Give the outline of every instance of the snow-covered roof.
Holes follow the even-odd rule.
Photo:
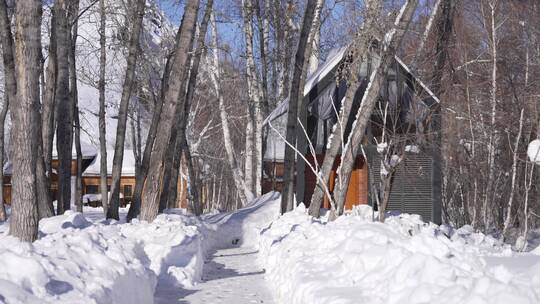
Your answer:
[[[310,76],[309,74],[304,87],[304,96],[308,95],[310,91],[314,88],[316,84],[323,80],[342,60],[347,49],[346,47],[331,50],[324,64],[320,65]],[[413,75],[409,67],[397,56],[394,58],[404,71],[411,75],[414,80],[435,102],[439,103],[440,101],[426,85],[419,79]],[[289,99],[287,98],[281,102],[277,106],[264,121],[264,125],[287,112],[288,108]]]
[[[122,176],[135,176],[135,159],[133,154],[133,150],[128,150],[124,150],[122,170]],[[100,154],[98,153],[94,160],[86,170],[83,174],[83,176],[91,176],[100,175]],[[112,150],[107,150],[107,174],[112,176],[112,169],[114,154],[114,150],[110,149]]]
[[[82,158],[85,159],[93,159],[97,156],[97,152],[96,148],[92,145],[85,142],[81,141],[81,148]],[[9,160],[4,164],[3,169],[3,173],[8,176],[12,175],[13,167],[11,160]],[[53,142],[53,148],[52,155],[53,159],[57,159],[58,158],[58,154],[56,148],[56,142]],[[73,145],[72,150],[72,158],[74,161],[77,157],[75,146],[76,145]]]
[[[86,142],[82,141],[81,142],[81,148],[82,158],[85,159],[90,159],[94,158],[97,154],[97,149],[92,145]],[[53,159],[57,159],[58,157],[58,153],[56,149],[56,142],[57,141],[53,142],[53,148],[52,155]],[[72,159],[76,159],[77,155],[75,146],[75,142],[73,142],[72,151]]]

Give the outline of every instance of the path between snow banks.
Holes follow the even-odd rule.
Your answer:
[[[230,248],[215,251],[213,255],[204,263],[202,281],[192,289],[184,289],[172,286],[157,286],[155,294],[155,304],[161,304],[171,303],[196,304],[211,303],[216,304],[273,303],[272,297],[264,278],[264,269],[261,268],[256,261],[258,251],[251,248]]]

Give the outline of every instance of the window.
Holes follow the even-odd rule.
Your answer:
[[[97,185],[87,185],[85,188],[85,194],[98,194],[99,188]]]
[[[124,185],[124,197],[131,197],[132,195],[132,185]]]

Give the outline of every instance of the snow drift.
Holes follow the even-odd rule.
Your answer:
[[[5,233],[0,236],[0,302],[17,303],[153,303],[155,285],[164,282],[181,286],[190,286],[199,279],[202,271],[203,257],[199,228],[193,224],[193,219],[184,216],[168,214],[159,215],[152,223],[140,222],[129,224],[111,224],[105,221],[100,223],[92,222],[79,213],[68,211],[66,214],[42,220],[40,224],[40,239],[31,244],[21,242]]]
[[[285,303],[479,303],[540,303],[540,259],[531,267],[521,272],[512,271],[503,265],[489,266],[481,255],[486,254],[505,257],[513,254],[508,246],[503,246],[493,239],[475,233],[466,228],[459,231],[450,231],[444,227],[423,223],[418,216],[404,214],[397,217],[389,217],[386,223],[372,222],[370,208],[365,206],[356,210],[353,215],[340,217],[334,222],[317,221],[306,215],[305,208],[301,207],[281,217],[262,233],[260,244],[260,261],[266,268],[268,279],[279,301]]]

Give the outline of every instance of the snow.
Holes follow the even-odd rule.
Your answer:
[[[475,231],[470,225],[458,229],[423,222],[418,215],[401,214],[387,217],[386,223],[372,222],[376,213],[368,206],[359,206],[333,222],[309,217],[303,204],[285,215],[279,216],[280,198],[278,193],[268,193],[235,212],[204,215],[200,217],[187,216],[183,209],[168,209],[151,223],[134,220],[131,224],[102,219],[102,208],[83,207],[84,214],[69,211],[62,215],[40,221],[40,239],[29,245],[7,235],[6,224],[0,224],[0,302],[17,303],[192,303],[291,303],[540,303],[540,247],[528,253],[517,253],[499,240]]]
[[[69,211],[62,215],[40,221],[40,239],[31,244],[21,242],[7,235],[5,230],[0,236],[0,302],[21,303],[153,303],[155,285],[165,282],[181,286],[192,286],[200,277],[202,272],[203,256],[200,231],[193,218],[175,214],[161,214],[151,223],[135,221],[131,224],[122,224],[101,220],[94,221],[78,213]]]
[[[122,176],[135,176],[135,160],[133,150],[126,149],[123,154],[122,171]],[[84,176],[95,175],[100,176],[100,161],[101,155],[99,152],[92,162],[82,175]],[[114,155],[114,151],[115,150],[111,149],[107,151],[107,174],[112,176],[112,171]]]
[[[406,145],[405,150],[405,152],[414,153],[419,153],[420,151],[420,150],[419,146],[415,145]]]
[[[313,219],[307,215],[305,208],[299,208],[281,217],[261,234],[259,259],[267,271],[266,276],[278,302],[295,303],[513,303],[540,303],[540,259],[526,255],[522,256],[511,252],[510,247],[501,244],[492,238],[474,232],[469,226],[454,231],[448,227],[440,227],[422,222],[419,216],[403,214],[397,217],[389,217],[386,223],[372,222],[372,209],[365,206],[355,210],[351,215],[340,217],[334,222]],[[486,262],[490,258],[497,258],[505,263]],[[511,267],[519,263],[528,267]]]
[[[537,164],[540,164],[540,139],[535,139],[528,145],[527,154],[531,162],[533,162]]]
[[[86,194],[82,196],[82,200],[84,204],[88,204],[92,202],[101,202],[101,194]],[[122,198],[123,198],[123,194],[121,193],[119,193],[119,197]],[[110,196],[110,192],[108,192],[108,196]]]
[[[382,142],[378,144],[377,145],[377,151],[378,153],[382,153],[387,149],[388,145],[386,142]]]

